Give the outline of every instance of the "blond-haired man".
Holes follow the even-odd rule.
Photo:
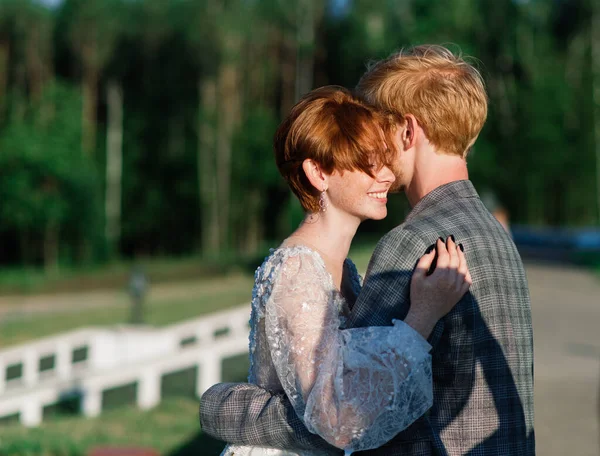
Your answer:
[[[394,172],[398,188],[405,192],[412,209],[405,221],[382,238],[373,253],[362,289],[352,309],[348,323],[349,327],[390,325],[393,318],[406,318],[410,306],[409,293],[410,277],[417,260],[438,238],[452,235],[464,246],[473,280],[471,290],[451,312],[434,327],[425,327],[417,318],[409,323],[423,334],[431,334],[434,403],[429,412],[381,448],[363,453],[371,455],[426,456],[431,455],[531,456],[535,454],[533,422],[533,348],[529,291],[521,260],[514,244],[504,229],[486,209],[468,178],[466,158],[487,118],[487,99],[482,79],[477,70],[460,57],[440,46],[419,46],[396,54],[372,66],[360,80],[356,90],[367,100],[396,117],[398,156]],[[228,442],[280,448],[335,451],[317,436],[309,433],[284,396],[272,394],[250,384],[219,384],[203,395],[200,413],[203,431]]]

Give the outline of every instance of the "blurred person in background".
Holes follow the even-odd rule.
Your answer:
[[[412,423],[430,408],[432,401],[430,347],[426,340],[435,323],[453,307],[469,288],[470,280],[464,254],[451,239],[441,242],[422,257],[412,280],[412,308],[405,322],[396,319],[390,326],[341,330],[361,289],[361,280],[354,265],[347,257],[351,242],[360,223],[367,219],[382,220],[387,214],[387,193],[396,178],[388,166],[393,156],[393,121],[352,96],[347,90],[337,87],[325,87],[310,92],[292,110],[275,134],[274,147],[278,168],[306,211],[305,221],[279,247],[271,252],[257,272],[252,303],[250,347],[250,381],[261,387],[286,396],[305,426],[331,444],[348,452],[379,447]],[[228,445],[223,455],[323,455],[319,450],[280,450],[254,445]],[[437,251],[437,268],[427,276]]]
[[[404,192],[412,208],[405,221],[382,238],[373,253],[363,286],[346,322],[348,328],[389,327],[394,319],[408,320],[412,309],[410,274],[424,251],[440,237],[453,234],[465,250],[473,280],[471,288],[454,309],[437,323],[429,338],[432,348],[433,404],[428,413],[381,448],[360,454],[409,456],[456,455],[531,456],[535,454],[533,411],[533,342],[529,290],[521,258],[507,231],[486,208],[469,179],[466,159],[487,118],[487,97],[483,81],[478,71],[461,57],[440,46],[418,46],[395,54],[371,67],[358,83],[357,92],[363,99],[395,117],[398,127],[395,133],[397,154],[391,166],[396,178],[392,187]],[[306,427],[306,414],[297,416],[289,398],[250,384],[218,384],[203,395],[200,410],[203,431],[228,442],[286,448],[325,448],[324,443]],[[331,420],[337,419],[332,409]]]
[[[510,230],[509,215],[507,209],[501,204],[496,196],[492,191],[488,190],[482,194],[482,200],[487,209],[491,212],[498,221],[510,235]]]

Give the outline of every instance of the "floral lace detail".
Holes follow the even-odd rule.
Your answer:
[[[332,278],[319,254],[305,245],[274,249],[256,272],[252,301],[249,381],[274,392],[285,392],[296,412],[310,431],[319,435],[336,447],[345,449],[347,453],[379,447],[413,422],[432,405],[432,393],[429,345],[418,333],[401,321],[395,321],[391,327],[340,329],[347,306],[341,293],[334,287]],[[223,454],[259,454],[272,454],[256,447],[228,446]],[[346,264],[353,291],[360,292],[361,280],[353,263],[347,259]],[[276,455],[316,455],[320,452],[276,450]]]

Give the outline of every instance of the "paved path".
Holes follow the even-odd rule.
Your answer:
[[[600,404],[600,281],[598,277],[579,269],[528,264],[527,271],[531,292],[534,329],[535,359],[535,417],[537,452],[538,456],[600,456],[600,429],[599,424]]]

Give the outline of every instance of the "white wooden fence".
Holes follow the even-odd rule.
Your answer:
[[[137,384],[137,405],[143,409],[152,408],[161,401],[161,380],[163,375],[197,366],[196,394],[200,396],[210,386],[221,381],[222,362],[226,358],[247,353],[249,328],[250,306],[245,306],[162,328],[123,326],[111,328],[89,328],[62,334],[0,351],[0,418],[18,414],[22,425],[33,427],[41,424],[44,407],[58,402],[67,395],[75,393],[82,396],[81,409],[83,415],[90,417],[100,415],[102,408],[102,394],[104,390],[133,383]]]

